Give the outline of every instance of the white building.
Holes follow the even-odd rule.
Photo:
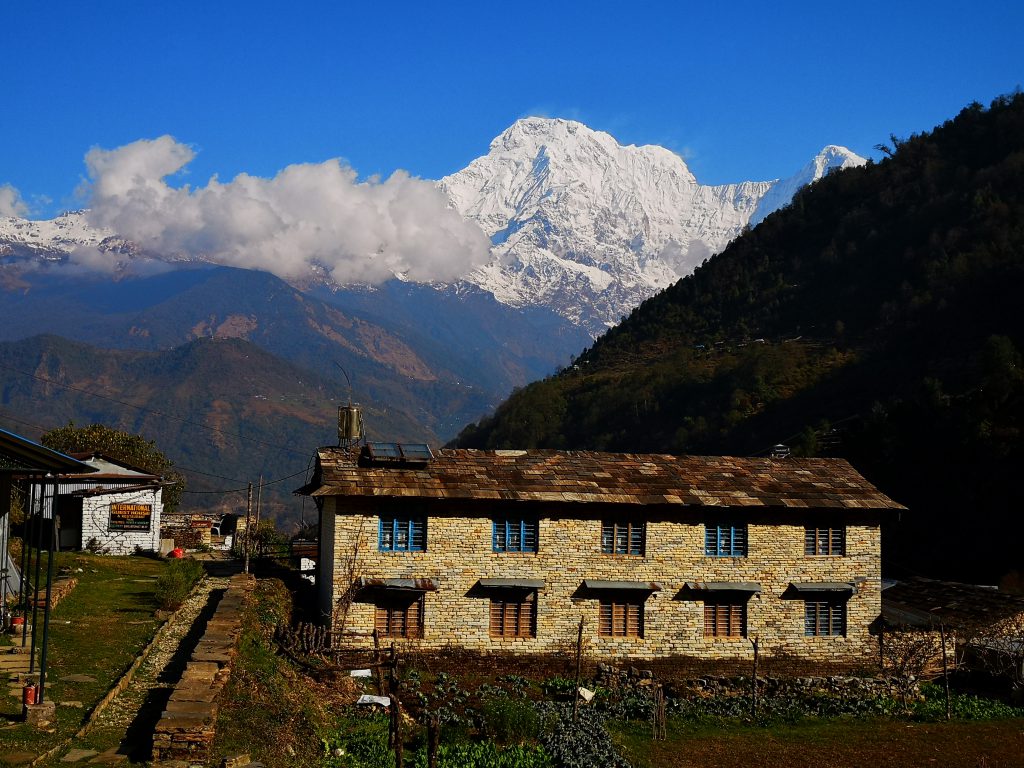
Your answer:
[[[95,469],[93,473],[60,475],[52,503],[47,496],[44,517],[49,518],[56,509],[60,549],[87,549],[105,554],[126,555],[140,551],[160,551],[160,521],[163,510],[161,495],[163,484],[160,477],[97,453],[72,454],[72,456]]]

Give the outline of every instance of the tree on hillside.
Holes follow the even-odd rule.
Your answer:
[[[41,441],[44,446],[65,453],[94,451],[152,474],[163,476],[170,485],[164,487],[162,495],[163,503],[171,510],[179,504],[184,487],[184,477],[173,469],[173,462],[151,441],[137,435],[98,424],[80,427],[72,421],[65,426],[54,429],[44,434]]]

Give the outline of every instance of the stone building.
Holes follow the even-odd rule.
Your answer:
[[[373,632],[424,648],[463,647],[483,651],[544,653],[572,646],[582,618],[589,653],[607,657],[650,658],[675,655],[728,659],[749,658],[754,637],[767,654],[846,662],[869,658],[876,650],[867,628],[880,614],[880,521],[901,506],[875,489],[845,461],[837,459],[756,459],[619,454],[593,452],[441,450],[371,443],[361,449],[320,448],[313,482],[298,491],[314,496],[321,514],[317,581],[322,612],[342,646],[371,644]]]

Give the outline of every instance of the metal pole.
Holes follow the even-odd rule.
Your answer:
[[[48,549],[48,567],[46,589],[46,602],[44,610],[44,620],[39,678],[38,703],[44,703],[47,663],[48,635],[51,606],[53,575],[54,577],[55,543],[58,533],[55,505],[56,495],[56,481],[51,487],[50,501],[51,507],[51,534]]]
[[[28,610],[28,601],[29,579],[31,564],[31,554],[30,549],[32,538],[32,524],[34,520],[34,511],[35,485],[30,483],[26,497],[26,506],[24,510],[22,556],[22,565],[18,604],[22,611],[23,618],[22,641],[22,648],[28,643],[27,632],[29,623]]]
[[[246,524],[244,554],[244,572],[248,575],[250,568],[250,553],[251,527],[250,523],[252,510],[252,484],[251,481],[248,485],[247,501]]]
[[[45,497],[45,479],[39,481],[38,508],[38,513],[36,529],[36,545],[35,580],[33,591],[32,624],[30,659],[29,674],[35,673],[35,657],[38,620],[41,573],[42,548],[41,539],[43,528]]]
[[[0,476],[0,629],[5,629],[7,625],[7,600],[10,576],[9,569],[10,562],[8,544],[9,546],[11,511],[11,476],[5,473]]]

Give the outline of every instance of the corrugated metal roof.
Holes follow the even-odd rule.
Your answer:
[[[367,588],[418,591],[437,591],[437,583],[432,578],[385,578],[365,577],[360,577],[360,587]]]
[[[854,584],[847,582],[791,582],[791,587],[800,592],[845,592],[852,593],[855,589]]]
[[[689,581],[685,583],[687,588],[698,591],[729,591],[758,593],[762,592],[760,583],[754,582],[729,582],[719,581],[715,582],[697,581]]]
[[[13,433],[0,429],[0,471],[24,474],[37,474],[71,472],[92,472],[93,468],[71,457],[53,450]]]
[[[543,589],[546,581],[539,579],[495,578],[482,578],[478,580],[479,587],[490,588],[516,588]]]
[[[648,591],[653,592],[662,590],[662,586],[659,582],[647,581],[642,582],[628,581],[585,579],[583,585],[585,589],[594,590],[603,590]]]
[[[882,595],[883,618],[892,625],[933,626],[944,624],[951,626],[983,627],[1019,616],[1024,617],[1024,596],[1010,594],[991,587],[933,580],[919,577],[900,582],[883,590]]]
[[[469,449],[440,449],[432,462],[422,467],[359,467],[356,452],[336,447],[320,448],[316,480],[299,491],[314,496],[369,496],[629,504],[644,505],[689,505],[705,507],[775,507],[857,509],[904,509],[865,480],[849,463],[841,459],[786,459],[678,456],[662,454],[626,454],[585,451],[485,451]]]

